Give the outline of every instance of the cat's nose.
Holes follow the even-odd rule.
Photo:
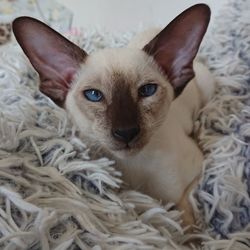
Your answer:
[[[133,127],[135,128],[118,129],[113,130],[112,132],[114,137],[117,139],[126,143],[128,143],[134,139],[139,133],[140,131],[139,127]]]

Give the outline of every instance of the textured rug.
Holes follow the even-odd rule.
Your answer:
[[[39,82],[36,74],[17,45],[13,44],[0,47],[0,204],[0,249],[52,249],[56,250],[71,249],[167,249],[186,249],[181,244],[190,243],[189,249],[217,250],[228,249],[241,250],[250,249],[250,93],[250,0],[231,0],[215,21],[202,47],[200,55],[214,73],[218,82],[217,94],[202,112],[196,124],[196,133],[200,145],[205,155],[202,177],[198,188],[193,193],[191,198],[200,226],[195,234],[188,234],[181,226],[181,212],[175,210],[173,204],[162,205],[148,196],[122,188],[121,174],[116,171],[113,159],[93,157],[95,153],[85,145],[84,138],[79,138],[77,130],[71,123],[65,112],[37,90]],[[89,31],[81,35],[69,37],[89,52],[106,47],[114,47],[126,45],[133,33],[112,35],[104,32]],[[193,244],[198,240],[201,244]]]

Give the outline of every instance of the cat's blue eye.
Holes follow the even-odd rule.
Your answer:
[[[157,89],[157,84],[149,83],[151,84],[146,84],[140,87],[138,91],[139,96],[144,97],[148,97],[154,95]]]
[[[89,90],[84,90],[83,93],[86,99],[92,102],[99,102],[103,99],[103,95],[102,92],[96,89],[87,89]]]

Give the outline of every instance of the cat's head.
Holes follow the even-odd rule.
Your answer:
[[[39,21],[28,17],[20,17],[13,22],[13,30],[18,41],[32,64],[39,74],[41,80],[40,89],[59,105],[66,108],[82,133],[103,146],[110,151],[121,157],[137,153],[149,142],[153,134],[161,125],[168,112],[169,107],[173,99],[178,96],[186,85],[194,76],[193,61],[209,22],[210,14],[209,8],[203,4],[199,4],[188,9],[182,13],[141,49],[123,48],[101,50],[90,55],[52,29]]]

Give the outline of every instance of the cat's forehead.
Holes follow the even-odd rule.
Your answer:
[[[145,52],[139,49],[123,48],[112,48],[110,49],[106,49],[98,51],[90,55],[87,62],[88,63],[93,66],[92,64],[98,62],[100,66],[111,68],[115,68],[117,69],[121,67],[122,67],[123,70],[130,69],[139,67],[142,63],[146,63],[148,59],[149,58]]]
[[[82,67],[78,75],[78,81],[83,83],[92,82],[103,84],[108,84],[109,82],[113,85],[114,84],[120,84],[121,81],[126,82],[134,82],[144,78],[153,78],[153,75],[157,74],[157,68],[151,57],[141,50],[137,49],[117,48],[115,49],[106,49],[95,53],[90,55],[82,66]]]

